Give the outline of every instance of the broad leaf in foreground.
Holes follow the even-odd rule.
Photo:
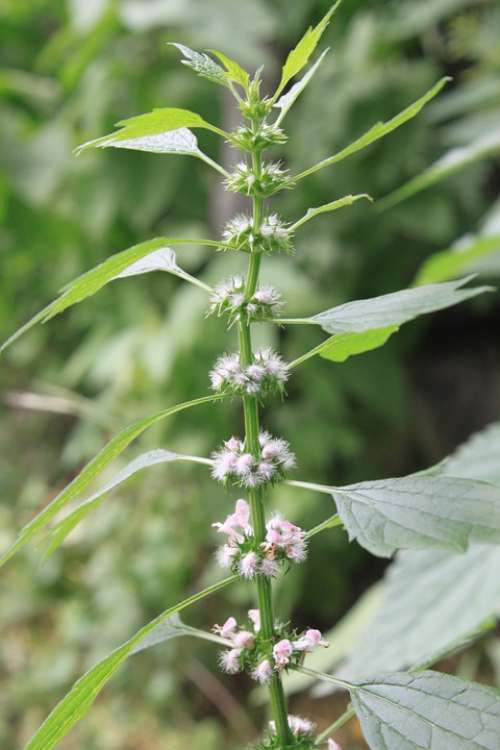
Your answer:
[[[52,750],[68,733],[75,724],[86,715],[99,693],[127,658],[144,644],[149,635],[164,622],[168,621],[174,615],[201,600],[207,596],[220,590],[236,580],[238,576],[232,576],[213,585],[169,608],[141,629],[130,639],[97,664],[75,683],[71,690],[54,709],[33,737],[26,746],[24,750]]]
[[[0,347],[0,353],[13,343],[22,335],[39,323],[44,323],[74,305],[93,295],[103,288],[109,282],[122,277],[157,270],[167,271],[208,290],[208,288],[177,265],[175,254],[168,244],[193,244],[197,240],[186,240],[175,238],[164,238],[160,237],[143,242],[113,255],[97,266],[66,285],[61,295],[38,313],[6,340]]]
[[[378,679],[353,686],[351,692],[352,705],[359,719],[363,733],[372,750],[498,750],[500,733],[500,691],[475,683],[467,682],[449,675],[431,671],[416,674],[400,673],[385,674]]]
[[[323,160],[315,165],[302,172],[294,178],[297,181],[324,168],[342,160],[365,148],[381,138],[387,135],[417,115],[428,102],[436,96],[450,79],[446,77],[436,83],[429,91],[416,101],[387,122],[380,122],[376,124],[360,137],[336,154]]]
[[[289,110],[305,88],[314,75],[321,64],[328,51],[328,48],[322,52],[322,53],[313,65],[309,69],[300,80],[293,85],[286,94],[283,94],[273,106],[281,110],[279,115],[275,121],[275,125],[280,125]]]
[[[405,477],[368,481],[341,487],[332,487],[306,482],[288,481],[290,485],[316,490],[330,495],[336,503],[338,514],[350,537],[375,555],[388,558],[399,549],[424,549],[434,546],[463,552],[471,542],[500,542],[500,487],[485,482],[431,473],[421,473]]]
[[[340,0],[338,0],[315,27],[309,27],[299,42],[289,53],[283,67],[280,83],[274,95],[273,100],[280,96],[287,83],[305,67],[314,51],[328,25],[331,18],[340,4]]]
[[[135,422],[123,430],[108,443],[95,458],[91,460],[71,483],[54,498],[50,504],[24,527],[18,537],[10,547],[0,558],[0,566],[6,562],[25,545],[32,537],[43,529],[66,504],[80,495],[95,477],[99,475],[111,461],[117,457],[127,448],[130,443],[148,428],[163,419],[176,413],[196,406],[210,403],[224,397],[219,395],[210,395],[187,402],[182,403]]]
[[[414,285],[428,284],[445,281],[453,278],[465,272],[479,271],[478,263],[487,260],[496,255],[500,259],[500,235],[495,236],[478,236],[466,244],[462,243],[450,249],[433,254],[422,265],[416,277]]]
[[[350,356],[357,355],[373,350],[382,346],[387,342],[391,335],[399,330],[399,326],[389,326],[384,328],[378,328],[359,333],[346,333],[333,336],[320,345],[318,353],[322,358],[336,362],[345,362]]]
[[[444,474],[467,478],[484,480],[500,486],[500,421],[491,424],[481,431],[476,433],[463,444],[441,465],[441,469]]]
[[[128,464],[94,493],[83,501],[69,514],[58,522],[50,532],[50,537],[45,554],[50,555],[59,547],[71,532],[89,513],[100,505],[106,494],[127,480],[138,472],[153,466],[174,461],[189,461],[201,463],[211,462],[204,459],[184,455],[161,449],[156,449],[139,456]]]

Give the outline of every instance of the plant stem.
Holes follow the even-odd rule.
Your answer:
[[[275,723],[277,736],[283,749],[292,742],[288,721],[286,700],[280,676],[274,672],[269,684],[269,689],[272,715]],[[275,634],[271,580],[259,574],[256,578],[258,604],[261,621],[261,635],[267,640],[272,641]],[[257,398],[252,396],[243,396],[246,449],[255,457],[260,456],[259,431],[259,410]],[[254,538],[257,546],[264,542],[266,532],[263,490],[259,488],[249,489],[248,495],[250,503]],[[239,324],[240,360],[243,367],[250,365],[253,361],[250,323],[242,317]],[[246,300],[252,297],[257,287],[261,260],[261,256],[258,246],[254,246],[249,261],[245,291]],[[261,225],[263,208],[262,198],[255,196],[252,201],[254,232],[258,233]],[[260,153],[252,153],[252,167],[257,177],[260,173],[261,162]]]
[[[318,745],[324,742],[332,735],[352,718],[355,716],[355,710],[350,706],[339,718],[325,729],[317,738],[316,744]]]

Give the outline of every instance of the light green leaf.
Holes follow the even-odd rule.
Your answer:
[[[376,203],[379,211],[388,209],[472,164],[489,157],[500,153],[500,129],[481,138],[467,146],[454,148],[448,152],[421,174]]]
[[[373,350],[382,346],[387,342],[391,335],[399,330],[399,326],[391,326],[383,328],[375,329],[360,333],[346,333],[333,336],[326,341],[322,346],[319,352],[320,356],[331,361],[338,362],[344,362],[351,356],[361,354]]]
[[[22,529],[18,537],[10,547],[0,558],[0,567],[6,562],[25,545],[36,534],[41,531],[54,516],[68,503],[80,495],[95,477],[101,473],[111,461],[117,457],[127,448],[129,444],[149,427],[163,419],[186,409],[220,400],[223,396],[217,395],[210,395],[187,402],[182,403],[135,422],[123,430],[108,443],[95,458],[90,461],[70,484],[57,495],[47,507],[26,525]]]
[[[208,51],[215,55],[223,64],[225,67],[227,72],[225,74],[230,80],[239,84],[246,90],[248,88],[249,80],[249,74],[235,61],[220,51],[215,49],[209,49]]]
[[[340,161],[365,148],[377,140],[385,136],[411,119],[418,114],[427,103],[438,94],[449,79],[450,78],[444,77],[437,83],[423,96],[411,105],[394,117],[386,122],[380,122],[376,124],[362,136],[336,154],[322,161],[306,170],[295,177],[296,181],[313,173],[325,167]]]
[[[149,112],[120,121],[115,125],[121,128],[117,132],[103,136],[83,144],[76,149],[77,154],[92,147],[128,147],[124,143],[139,141],[165,135],[170,132],[180,130],[185,142],[178,144],[179,149],[185,149],[189,152],[194,152],[198,147],[187,135],[186,129],[196,127],[210,130],[226,138],[228,134],[204,120],[200,115],[191,111],[177,108],[159,108]]]
[[[481,480],[500,485],[500,422],[491,424],[483,430],[475,434],[455,451],[451,456],[440,465],[441,471],[447,475]]]
[[[371,197],[367,194],[360,194],[356,195],[348,195],[336,200],[320,206],[309,208],[304,216],[296,222],[290,227],[290,231],[294,231],[308,221],[323,213],[331,212],[352,204],[362,198],[372,201]]]
[[[357,684],[351,690],[352,705],[359,719],[364,736],[372,750],[497,750],[500,733],[500,691],[476,683],[466,682],[450,675],[429,671],[416,674],[398,673],[386,674],[376,680]]]
[[[466,244],[462,243],[458,246],[433,254],[422,265],[416,277],[414,286],[444,281],[474,270],[476,263],[496,253],[500,259],[500,235],[495,236],[475,236],[472,241]]]
[[[142,454],[128,464],[94,493],[79,504],[70,514],[59,521],[50,532],[49,542],[44,556],[52,554],[62,543],[75,527],[94,509],[100,505],[106,494],[143,469],[160,464],[175,461],[189,461],[201,463],[212,463],[207,459],[202,459],[197,457],[187,456],[162,449],[158,449]]]
[[[211,58],[206,54],[192,49],[180,43],[168,43],[172,46],[176,47],[181,53],[185,59],[181,61],[185,65],[189,67],[201,76],[220,85],[228,86],[228,78],[226,72]]]
[[[141,629],[130,639],[98,663],[76,682],[70,691],[54,709],[26,746],[24,750],[52,750],[68,733],[77,722],[87,714],[97,696],[118,669],[129,656],[140,648],[152,631],[177,613],[198,602],[207,596],[220,590],[236,580],[238,576],[232,576],[213,585],[169,608]]]
[[[314,75],[322,62],[329,49],[327,48],[322,53],[314,64],[309,69],[302,78],[291,87],[287,93],[282,95],[279,99],[273,106],[281,110],[279,115],[276,120],[275,125],[280,125],[286,115]]]
[[[364,300],[353,301],[333,308],[307,319],[308,322],[320,325],[326,332],[333,334],[368,331],[373,329],[401,325],[421,315],[439,311],[492,289],[488,287],[460,288],[469,281],[471,277],[459,280],[417,287]]]
[[[389,557],[399,549],[422,549],[433,547],[464,551],[471,542],[500,542],[500,487],[482,481],[422,472],[404,477],[368,481],[341,487],[335,487],[293,480],[287,483],[294,486],[315,490],[331,495],[336,504],[339,516],[348,532],[350,540],[354,539],[373,554],[382,557]]]
[[[137,274],[152,270],[160,270],[167,271],[208,290],[210,289],[183,270],[177,265],[174,252],[169,248],[167,244],[192,244],[198,241],[172,238],[155,238],[139,244],[113,255],[97,266],[68,284],[61,295],[38,313],[19,329],[0,346],[0,353],[13,343],[22,335],[38,323],[44,323],[70,307],[93,295],[111,281],[124,276]],[[211,245],[217,246],[216,242],[208,241]],[[198,242],[202,244],[207,244],[207,240]],[[136,265],[140,260],[142,265]]]
[[[273,100],[277,99],[289,81],[303,69],[308,62],[323,34],[332,16],[340,4],[340,0],[338,0],[315,27],[310,27],[295,47],[290,52],[283,67],[280,83],[274,95]]]

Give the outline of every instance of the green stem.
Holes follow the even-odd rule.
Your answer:
[[[317,737],[316,744],[318,745],[324,742],[352,718],[355,716],[355,712],[352,707],[348,707],[348,709],[334,722],[330,725]]]
[[[277,736],[283,749],[292,743],[291,733],[289,729],[286,700],[280,676],[275,671],[269,684],[269,689],[272,715],[275,723]],[[275,632],[271,580],[259,574],[256,579],[257,595],[261,621],[261,635],[267,640],[273,641]],[[259,409],[257,397],[243,396],[246,449],[257,458],[260,454],[259,433]],[[250,504],[253,530],[256,545],[260,545],[265,539],[266,532],[265,523],[264,496],[261,488],[249,489],[248,495]],[[240,361],[243,367],[250,365],[253,361],[250,323],[243,317],[239,324]],[[250,256],[245,289],[245,295],[247,300],[253,296],[257,287],[261,260],[261,255],[258,247],[254,247]],[[258,233],[262,221],[263,205],[262,197],[253,197],[253,221],[254,231]],[[252,166],[255,174],[259,175],[262,166],[259,153],[253,153],[252,158]]]

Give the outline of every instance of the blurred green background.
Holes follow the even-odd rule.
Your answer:
[[[330,0],[2,0],[0,7],[0,254],[0,330],[2,339],[55,296],[60,286],[113,253],[154,235],[217,236],[226,220],[242,207],[237,197],[223,193],[215,175],[196,160],[113,150],[74,157],[73,147],[109,131],[115,121],[161,105],[191,108],[229,130],[238,117],[222,90],[193,75],[165,43],[176,40],[197,48],[218,47],[252,70],[263,64],[265,85],[274,86],[281,61],[306,27],[326,13]],[[52,558],[42,564],[34,547],[3,570],[0,592],[0,747],[21,748],[58,699],[85,669],[170,604],[215,579],[213,522],[228,513],[233,497],[211,482],[203,467],[152,468],[116,491]],[[0,374],[0,549],[121,428],[136,418],[207,392],[207,370],[219,352],[236,344],[220,320],[205,319],[206,296],[172,277],[152,274],[122,281],[20,340],[3,358]],[[379,119],[387,119],[420,96],[443,73],[455,81],[419,117],[358,156],[307,179],[275,202],[285,220],[346,193],[368,192],[379,199],[429,166],[451,148],[469,146],[500,130],[500,9],[496,0],[345,0],[324,37],[331,52],[288,118],[287,166],[297,171],[343,147]],[[297,454],[300,478],[341,483],[413,471],[439,460],[475,430],[500,417],[500,304],[495,294],[406,327],[382,349],[338,365],[314,359],[296,371],[287,400],[263,418],[267,428],[288,438]],[[297,236],[297,255],[266,260],[263,278],[278,285],[288,300],[287,312],[296,318],[351,299],[392,291],[409,285],[424,258],[490,226],[500,236],[500,160],[490,155],[386,212],[363,204],[317,220]],[[239,747],[263,721],[262,711],[248,704],[249,682],[218,674],[213,647],[180,639],[130,659],[88,716],[60,746],[66,750],[136,750]],[[350,544],[339,529],[315,538],[308,564],[285,576],[277,588],[280,617],[328,630],[383,571],[385,564]],[[237,404],[192,410],[155,428],[127,451],[124,462],[150,447],[206,455],[225,437],[242,429]],[[249,607],[251,587],[241,585],[188,612],[186,622],[205,628]],[[240,259],[196,247],[178,251],[183,266],[211,283],[239,267]],[[326,517],[323,497],[278,487],[271,502],[307,527]],[[284,332],[262,329],[258,333],[291,360],[320,341],[321,334],[307,326]],[[341,706],[335,697],[314,702],[303,696],[293,699],[293,710],[311,715],[323,726],[332,721]],[[209,133],[199,135],[203,149],[228,166],[236,156]],[[343,735],[346,748],[364,748],[354,725]]]

